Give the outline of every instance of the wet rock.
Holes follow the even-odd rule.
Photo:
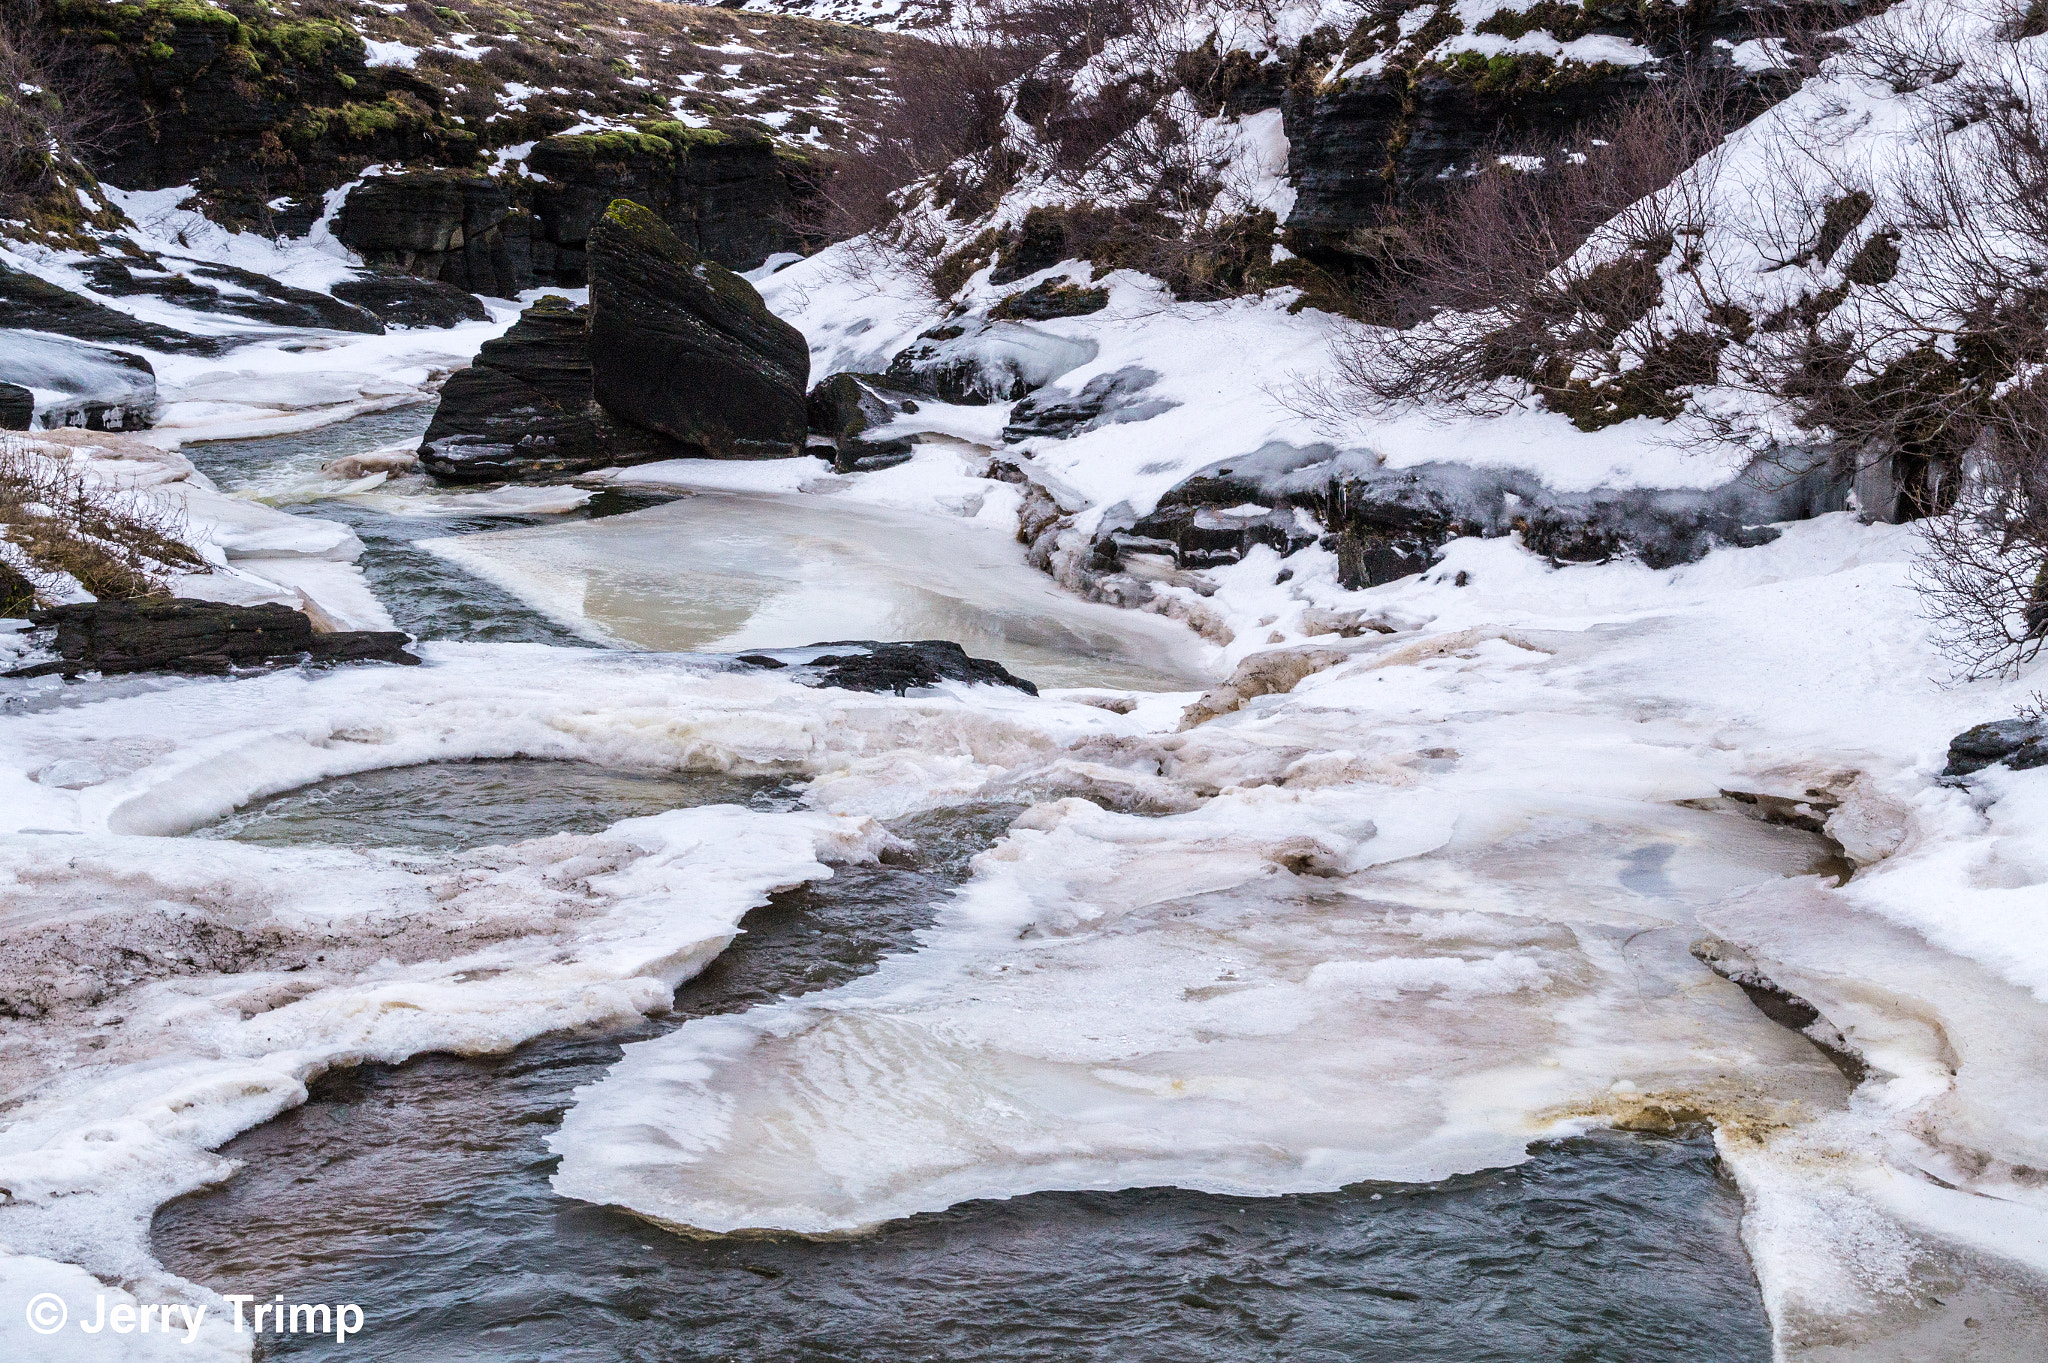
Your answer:
[[[590,238],[590,342],[592,392],[613,418],[672,439],[695,453],[715,458],[798,457],[804,452],[809,351],[803,334],[770,313],[751,284],[690,248],[643,205],[619,199],[610,206]]]
[[[1557,564],[1631,558],[1660,569],[1696,560],[1718,545],[1753,546],[1777,538],[1771,523],[1841,509],[1847,485],[1821,471],[1790,481],[1777,469],[1759,466],[1720,488],[1709,490],[1604,489],[1558,493],[1524,470],[1433,464],[1388,471],[1370,454],[1321,445],[1298,447],[1277,443],[1194,474],[1162,496],[1154,513],[1122,525],[1107,524],[1095,548],[1098,567],[1114,568],[1124,552],[1169,553],[1181,568],[1233,563],[1261,542],[1285,554],[1317,538],[1337,555],[1340,581],[1350,588],[1378,585],[1426,570],[1452,537],[1520,534],[1525,545]]]
[[[0,330],[38,330],[86,341],[138,346],[171,353],[211,355],[221,353],[239,342],[232,338],[195,336],[145,321],[32,275],[0,266]]]
[[[2013,719],[1978,725],[1956,736],[1949,746],[1949,761],[1942,775],[1952,777],[1971,774],[2000,763],[2012,770],[2025,770],[2048,766],[2048,719]]]
[[[802,685],[901,695],[931,687],[943,680],[1006,686],[1036,697],[1036,684],[1017,677],[995,661],[970,657],[958,643],[940,640],[893,642],[862,640],[815,644],[799,649],[769,650],[737,656],[736,662],[755,668],[790,671],[790,679]]]
[[[568,135],[546,138],[535,146],[526,164],[542,178],[532,189],[536,231],[534,268],[566,288],[584,284],[589,241],[613,200],[628,199],[652,211],[677,237],[702,256],[735,270],[755,269],[774,253],[803,249],[803,241],[794,226],[803,200],[803,166],[776,152],[772,142],[756,134],[687,128],[673,123],[648,125],[653,131]]]
[[[621,427],[593,401],[587,309],[551,295],[534,303],[505,335],[485,343],[471,366],[450,376],[419,451],[421,466],[440,479],[462,482],[532,479],[548,480],[615,464],[675,456],[681,448],[647,433]]]
[[[903,409],[900,400],[893,400],[852,373],[839,373],[820,382],[805,399],[808,430],[830,442],[835,470],[842,472],[870,471],[906,461],[911,455],[914,443],[908,439],[871,440],[864,437],[864,432],[891,422]]]
[[[488,320],[488,311],[477,297],[455,285],[395,272],[381,272],[334,285],[334,296],[368,311],[389,326],[412,328],[447,328],[466,322]]]
[[[0,430],[22,431],[30,429],[33,423],[35,405],[33,392],[29,388],[11,383],[0,383]]]
[[[1158,373],[1134,365],[1090,379],[1076,395],[1042,391],[1025,398],[1015,407],[1001,437],[1006,444],[1037,436],[1062,439],[1107,425],[1141,421],[1174,409],[1180,404],[1169,399],[1142,396],[1159,379]]]
[[[517,207],[513,190],[503,182],[485,175],[430,170],[367,179],[352,188],[335,223],[335,236],[373,268],[441,282],[463,291],[510,298],[531,285],[530,242],[505,230]]]
[[[975,320],[932,328],[894,357],[884,377],[890,388],[953,403],[976,405],[1019,399],[1096,357],[1097,345],[1091,340],[1058,336],[1018,323]]]
[[[159,394],[152,365],[140,356],[52,336],[0,330],[0,383],[41,391],[47,395],[35,400],[31,426],[50,427],[73,426],[112,431],[143,429],[154,423]]]
[[[207,315],[234,317],[272,327],[381,334],[384,326],[373,314],[329,295],[285,285],[265,275],[222,264],[180,259],[151,258],[141,261],[104,258],[79,262],[76,268],[87,277],[96,291],[114,297],[149,296]]]
[[[1028,321],[1094,314],[1108,305],[1108,289],[1083,287],[1064,280],[1047,280],[1029,289],[1005,297],[988,313],[992,319]]]
[[[6,674],[19,677],[59,673],[68,677],[92,670],[105,675],[153,671],[219,675],[237,669],[296,664],[371,661],[417,664],[419,659],[406,651],[408,636],[393,632],[314,632],[311,620],[303,613],[281,605],[239,606],[188,600],[104,601],[59,607],[30,616],[34,632],[50,631],[58,658]]]

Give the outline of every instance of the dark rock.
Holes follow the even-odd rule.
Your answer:
[[[421,660],[407,652],[408,636],[393,632],[315,633],[306,614],[281,605],[238,606],[202,601],[155,600],[105,601],[59,607],[30,616],[35,631],[54,631],[53,645],[60,658],[6,674],[17,677],[94,671],[107,675],[151,671],[221,674],[235,669],[294,664],[370,661],[416,664]]]
[[[1034,696],[1039,693],[1034,683],[1014,676],[1000,662],[970,657],[958,643],[940,640],[885,642],[867,640],[813,644],[800,649],[768,650],[740,656],[735,660],[752,667],[792,670],[790,679],[802,685],[901,695],[936,685],[941,680],[1008,686]]]
[[[30,429],[34,416],[34,395],[30,389],[13,383],[0,383],[0,430],[10,430],[21,431]]]
[[[1109,299],[1108,289],[1083,287],[1064,280],[1047,280],[1029,289],[1005,297],[988,313],[991,318],[999,320],[1044,320],[1097,313],[1107,306]]]
[[[1350,78],[1293,80],[1280,100],[1297,198],[1285,224],[1289,246],[1323,266],[1340,270],[1368,264],[1399,245],[1381,232],[1390,205],[1429,200],[1457,181],[1454,172],[1482,163],[1504,147],[1557,145],[1571,138],[1585,123],[1621,109],[1667,75],[1674,60],[1728,70],[1738,84],[1734,97],[1738,111],[1751,117],[1795,88],[1788,72],[1747,72],[1731,67],[1726,50],[1757,34],[1759,15],[1782,25],[1805,1],[1770,7],[1744,0],[1689,6],[1551,5],[1501,13],[1479,30],[1508,36],[1549,25],[1560,37],[1616,36],[1648,49],[1657,59],[1637,65],[1556,60],[1539,54],[1459,52],[1454,41],[1447,56],[1425,57],[1447,34],[1433,18],[1395,38],[1394,21],[1431,5],[1398,2],[1375,11],[1373,22],[1385,22],[1379,73]],[[1268,89],[1273,75],[1242,71],[1248,89]],[[1367,49],[1355,48],[1350,60],[1367,56]],[[1488,27],[1504,19],[1516,28]]]
[[[346,24],[267,4],[129,3],[112,6],[95,0],[47,0],[46,21],[55,32],[102,55],[112,112],[94,168],[107,182],[138,189],[192,184],[205,194],[213,211],[235,225],[273,232],[279,227],[271,202],[288,197],[299,203],[344,183],[367,164],[463,164],[476,158],[475,136],[451,124],[443,113],[443,93],[426,72],[367,65],[364,43]]]
[[[838,373],[820,382],[806,398],[808,430],[830,441],[834,468],[840,472],[874,471],[910,459],[915,442],[909,439],[869,440],[862,433],[891,422],[904,408],[900,400],[894,401],[852,373]]]
[[[1949,761],[1942,775],[1952,777],[1967,775],[2001,763],[2014,771],[2048,766],[2048,720],[2013,719],[1978,725],[1956,736],[1949,746]]]
[[[974,320],[931,328],[893,358],[883,378],[891,389],[953,403],[974,405],[1017,400],[1095,357],[1097,346],[1092,340],[1059,336],[1015,322]]]
[[[468,292],[510,298],[531,285],[530,243],[524,219],[512,238],[504,231],[516,208],[514,191],[503,182],[483,175],[431,170],[366,179],[351,190],[335,225],[336,238],[361,255],[370,267],[439,281]]]
[[[1789,481],[1781,469],[1760,467],[1714,490],[1601,489],[1567,493],[1554,491],[1526,471],[1439,463],[1388,471],[1370,456],[1319,446],[1295,447],[1277,443],[1193,475],[1164,494],[1153,513],[1121,525],[1106,524],[1096,544],[1095,565],[1113,570],[1124,552],[1169,553],[1182,568],[1233,563],[1259,543],[1286,554],[1319,536],[1301,526],[1301,512],[1320,528],[1320,541],[1337,555],[1339,579],[1348,588],[1375,586],[1426,570],[1450,538],[1520,533],[1526,546],[1559,564],[1633,558],[1658,569],[1695,561],[1717,545],[1754,546],[1777,538],[1769,523],[1841,509],[1847,485],[1820,472]]]
[[[1094,377],[1074,396],[1041,391],[1023,399],[1015,407],[1001,437],[1005,444],[1036,436],[1064,439],[1078,433],[1108,425],[1146,420],[1180,405],[1169,399],[1139,396],[1160,378],[1157,373],[1134,365]]]
[[[218,263],[154,258],[145,263],[105,257],[77,264],[97,292],[117,297],[144,295],[160,298],[175,305],[211,315],[231,316],[273,327],[381,334],[384,326],[373,314],[329,295],[284,285],[265,275]]]
[[[489,313],[478,298],[454,285],[400,273],[381,272],[334,285],[335,296],[370,312],[389,326],[415,328],[448,328],[464,322],[488,320]]]
[[[235,338],[195,336],[141,320],[35,276],[0,267],[0,330],[31,330],[48,332],[85,341],[138,346],[171,353],[210,355],[221,353],[241,342]]]
[[[801,333],[769,312],[756,290],[742,278],[698,254],[642,205],[623,199],[612,203],[590,237],[592,394],[613,417],[715,458],[800,457],[805,445],[805,391],[809,370],[808,345]]]
[[[583,284],[589,240],[613,200],[628,199],[654,212],[680,240],[704,257],[735,270],[754,269],[774,253],[803,250],[805,242],[793,224],[799,218],[806,189],[804,165],[778,153],[771,141],[757,134],[684,128],[681,124],[659,123],[644,131],[556,136],[540,141],[526,164],[544,179],[532,189],[538,241],[547,247],[548,261],[535,260],[535,270],[548,269],[554,281],[567,288]]]
[[[1058,213],[1043,208],[1028,211],[1016,237],[1003,252],[989,276],[990,283],[997,285],[1007,284],[1059,264],[1071,256],[1065,219]]]
[[[455,372],[443,387],[440,403],[420,446],[421,466],[438,478],[461,482],[557,478],[607,466],[678,456],[684,449],[660,437],[619,425],[593,401],[587,309],[551,295],[536,302],[505,335],[485,343],[470,368]]]

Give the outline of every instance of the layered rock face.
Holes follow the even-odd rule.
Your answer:
[[[614,200],[628,199],[649,208],[677,237],[701,255],[735,270],[755,269],[773,253],[803,249],[796,223],[802,209],[803,165],[777,152],[767,138],[658,123],[658,132],[551,137],[536,145],[526,164],[544,178],[532,188],[533,208],[537,221],[535,267],[566,287],[582,284],[589,244],[600,219]]]
[[[1451,172],[1521,143],[1546,144],[1565,139],[1586,122],[1614,112],[1665,76],[1674,58],[1728,72],[1739,107],[1756,112],[1790,91],[1789,73],[1738,71],[1726,54],[1757,33],[1761,15],[1783,20],[1810,6],[1805,0],[1770,6],[1739,0],[1702,5],[1596,3],[1560,4],[1549,0],[1482,19],[1470,33],[1456,10],[1424,0],[1401,0],[1373,11],[1347,39],[1325,30],[1305,38],[1291,66],[1241,64],[1216,83],[1232,113],[1281,108],[1297,197],[1285,225],[1289,247],[1324,264],[1342,267],[1386,253],[1374,232],[1390,204],[1433,196]],[[1560,56],[1498,48],[1529,35],[1567,45]],[[1597,45],[1575,58],[1569,45],[1584,39],[1612,39],[1610,60]]]
[[[803,453],[808,350],[800,333],[772,316],[747,281],[699,257],[640,205],[621,200],[609,208],[592,239],[592,304],[582,308],[555,297],[537,302],[505,336],[485,344],[472,367],[451,377],[420,451],[423,468],[452,481],[557,478],[601,467],[674,457],[761,458]]]
[[[487,176],[431,170],[368,178],[351,190],[335,223],[335,237],[362,257],[370,267],[448,284],[473,293],[512,298],[533,284],[530,220],[516,209],[513,190],[507,183]]]
[[[475,157],[475,138],[446,120],[441,90],[409,69],[368,66],[362,39],[340,23],[258,7],[227,8],[162,0],[52,0],[44,22],[73,41],[98,48],[117,104],[106,148],[95,167],[107,181],[130,188],[194,184],[230,219],[279,230],[304,231],[317,211],[317,194],[342,182],[368,161],[429,161],[458,165]],[[281,220],[271,203],[293,195],[304,221]]]

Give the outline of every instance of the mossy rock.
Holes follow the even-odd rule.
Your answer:
[[[809,346],[800,332],[772,315],[748,281],[698,254],[647,207],[626,198],[610,203],[589,237],[592,392],[599,405],[616,420],[655,433],[714,458],[792,457],[803,454],[806,430],[805,391],[809,369]]]
[[[1007,296],[990,311],[989,316],[997,320],[1041,320],[1093,314],[1105,308],[1110,300],[1107,288],[1082,287],[1063,280],[1047,280],[1031,288]]]

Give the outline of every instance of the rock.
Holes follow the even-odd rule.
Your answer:
[[[0,383],[0,430],[24,431],[30,429],[33,423],[35,405],[33,392],[28,388],[14,383]]]
[[[195,336],[141,320],[32,275],[0,266],[0,330],[38,330],[85,341],[138,346],[171,353],[211,355],[221,353],[239,343],[235,338]]]
[[[802,685],[901,695],[933,686],[942,680],[1007,686],[1036,697],[1036,685],[1013,675],[1000,662],[970,657],[958,643],[940,640],[889,642],[864,640],[814,644],[798,649],[764,651],[737,656],[736,661],[751,667],[790,671],[790,679]]]
[[[891,422],[903,409],[900,402],[894,402],[852,373],[838,373],[820,382],[806,398],[808,430],[831,441],[835,470],[842,472],[871,471],[909,460],[915,442],[906,438],[875,441],[863,437],[865,431]]]
[[[642,205],[622,199],[611,205],[590,236],[590,345],[592,390],[598,404],[619,421],[663,435],[701,455],[716,458],[798,457],[804,452],[809,351],[802,333],[771,314],[751,285],[725,268],[703,258]]]
[[[1059,264],[1071,256],[1065,218],[1051,209],[1036,208],[1027,212],[1016,237],[1003,251],[989,277],[990,283],[998,285],[1007,284]]]
[[[1942,775],[1949,777],[1968,775],[2000,763],[2012,770],[2024,770],[2048,766],[2048,719],[2013,719],[1978,725],[1956,736],[1949,746],[1949,761]]]
[[[430,170],[368,178],[352,188],[335,223],[335,236],[375,269],[442,282],[461,290],[510,298],[531,285],[530,241],[523,218],[512,238],[504,230],[516,207],[514,191],[503,182],[485,175]]]
[[[1255,544],[1269,544],[1284,555],[1317,538],[1337,555],[1339,579],[1349,589],[1378,585],[1427,570],[1444,544],[1457,537],[1519,534],[1526,546],[1559,564],[1629,557],[1659,569],[1695,561],[1716,546],[1765,544],[1779,534],[1770,524],[1842,508],[1847,483],[1821,470],[1795,480],[1762,463],[1715,490],[1608,489],[1558,493],[1524,470],[1435,463],[1388,471],[1370,454],[1322,445],[1299,447],[1276,443],[1199,472],[1164,493],[1153,513],[1121,525],[1106,523],[1095,544],[1096,565],[1113,568],[1123,552],[1169,553],[1184,569],[1236,562]]]
[[[1075,396],[1042,391],[1023,399],[1013,410],[1001,438],[1006,444],[1034,437],[1068,438],[1075,434],[1108,425],[1147,420],[1180,405],[1171,399],[1139,396],[1160,378],[1156,372],[1133,365],[1089,380]]]
[[[805,167],[780,153],[765,137],[749,133],[687,128],[678,123],[654,123],[642,131],[568,135],[546,138],[535,146],[526,163],[541,178],[532,191],[536,221],[535,268],[566,288],[584,283],[589,240],[613,200],[629,199],[652,211],[684,243],[707,258],[737,271],[757,268],[772,254],[801,249],[804,243],[792,225],[801,213]]]
[[[1029,289],[1004,297],[989,313],[991,319],[1029,321],[1093,314],[1108,306],[1108,289],[1083,287],[1064,280],[1047,280]]]
[[[1096,357],[1097,345],[1091,340],[1058,336],[1014,322],[971,321],[931,328],[893,359],[884,378],[892,388],[953,403],[978,405],[1019,399]]]
[[[218,263],[152,257],[140,262],[104,257],[80,262],[75,267],[89,279],[95,291],[115,297],[154,296],[179,307],[211,315],[236,317],[271,327],[382,334],[384,325],[371,313],[329,295],[284,285],[268,276]]]
[[[54,631],[54,648],[60,658],[6,674],[15,677],[95,671],[107,675],[151,671],[220,674],[239,668],[314,663],[369,661],[417,664],[420,660],[406,651],[408,636],[393,632],[315,633],[307,615],[281,605],[238,606],[202,601],[151,599],[134,601],[104,601],[59,607],[31,615],[34,631]]]
[[[410,328],[446,328],[465,322],[488,320],[489,313],[479,299],[455,285],[396,272],[381,271],[359,279],[341,282],[334,286],[334,296],[369,311],[387,325]]]
[[[1334,649],[1304,648],[1254,653],[1240,662],[1227,682],[1204,693],[1198,700],[1184,709],[1178,729],[1184,732],[1215,718],[1237,711],[1255,697],[1287,693],[1307,677],[1347,660],[1350,654]]]
[[[0,383],[44,391],[52,395],[36,401],[32,425],[47,427],[72,426],[115,431],[147,428],[153,423],[159,399],[153,366],[142,357],[56,337],[0,330]]]
[[[251,4],[229,7],[175,0],[110,5],[84,0],[47,4],[51,28],[102,59],[111,111],[94,168],[106,182],[140,190],[194,184],[207,197],[211,213],[235,226],[274,232],[280,225],[276,201],[290,197],[303,205],[345,182],[367,164],[464,164],[477,156],[475,135],[452,125],[443,113],[444,95],[427,72],[367,65],[365,45],[347,22],[303,13],[287,5]]]
[[[485,343],[470,368],[454,373],[443,387],[440,404],[420,446],[420,465],[438,478],[461,482],[528,479],[549,480],[615,464],[676,456],[684,451],[664,438],[621,427],[593,402],[587,309],[554,295],[538,300],[505,335]]]

